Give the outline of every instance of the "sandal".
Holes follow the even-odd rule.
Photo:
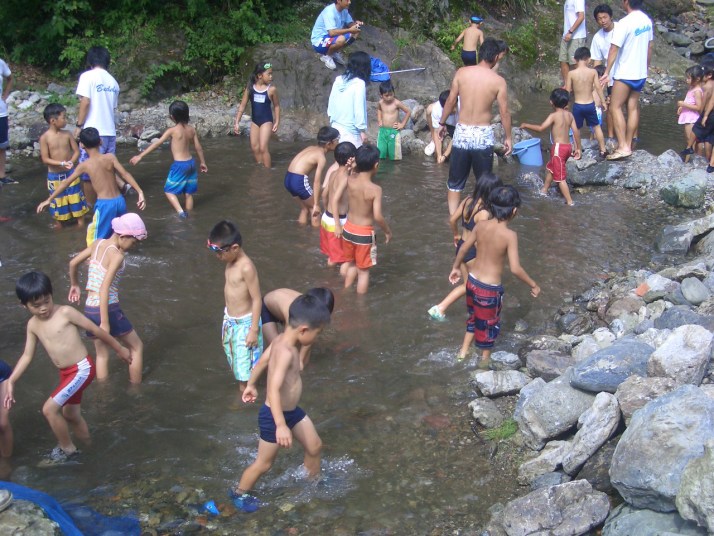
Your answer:
[[[607,156],[606,159],[609,161],[615,161],[630,157],[633,153],[624,153],[618,150],[615,151],[615,152]]]

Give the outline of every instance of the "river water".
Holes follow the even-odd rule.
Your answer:
[[[472,432],[465,404],[474,397],[467,379],[476,362],[455,362],[466,319],[462,304],[453,306],[445,323],[433,323],[425,312],[450,289],[447,277],[454,253],[446,216],[445,183],[448,168],[418,157],[381,165],[377,180],[383,186],[385,212],[395,235],[391,244],[379,246],[380,257],[365,298],[343,290],[336,271],[327,268],[319,249],[319,231],[296,226],[297,206],[282,187],[284,170],[301,145],[273,142],[273,171],[254,166],[246,138],[203,140],[210,174],[201,175],[195,213],[186,221],[178,220],[163,197],[163,185],[171,154],[162,150],[131,170],[146,192],[148,208],[143,214],[150,236],[130,254],[121,290],[122,306],[145,343],[145,382],[137,392],[127,390],[127,370],[115,359],[109,383],[90,387],[82,405],[95,442],[83,452],[79,465],[40,470],[35,464],[55,443],[39,409],[56,382],[56,373],[42,348],[16,388],[17,405],[12,411],[16,444],[11,479],[69,501],[86,503],[103,513],[136,514],[165,533],[206,524],[226,534],[438,534],[480,525],[488,519],[488,507],[517,493],[510,470],[491,464],[488,445]],[[226,490],[256,454],[258,407],[230,410],[237,389],[220,346],[224,265],[204,247],[208,231],[222,217],[239,223],[245,250],[257,265],[262,292],[283,287],[305,290],[314,286],[330,286],[337,296],[332,325],[321,335],[305,373],[302,405],[315,422],[324,443],[324,480],[315,487],[300,478],[300,447],[282,453],[256,491],[268,505],[253,515],[237,514],[226,504]],[[566,208],[559,199],[535,197],[535,186],[518,182],[519,166],[498,166],[498,174],[521,189],[524,205],[511,227],[520,233],[521,262],[542,288],[542,295],[534,301],[524,285],[507,273],[502,335],[495,349],[516,350],[520,340],[513,331],[516,320],[525,320],[530,335],[552,328],[552,316],[566,294],[581,290],[609,273],[647,264],[660,226],[683,217],[623,190],[596,189],[575,195],[576,207]],[[0,212],[14,218],[0,227],[2,358],[14,364],[22,352],[27,314],[14,297],[14,280],[30,269],[43,269],[54,281],[56,302],[65,303],[68,289],[67,261],[83,245],[84,229],[52,230],[48,214],[34,215],[34,206],[46,196],[43,168],[30,161],[14,174],[22,183],[2,190]],[[660,137],[662,108],[644,108],[642,147],[657,153],[674,144],[674,126],[666,125],[667,140]],[[224,515],[206,520],[196,505],[215,498]],[[545,106],[516,115],[517,121],[544,118]],[[127,163],[131,152],[122,149],[119,158]]]

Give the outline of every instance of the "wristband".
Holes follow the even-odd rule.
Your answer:
[[[65,161],[61,161],[60,165],[61,167],[65,167],[66,162]]]
[[[572,30],[568,30],[567,34],[568,33],[569,34],[573,34],[574,32]]]
[[[75,126],[79,128],[83,128],[84,127],[84,123],[76,123],[76,125]]]
[[[439,125],[442,126],[446,126],[446,123],[439,122]]]

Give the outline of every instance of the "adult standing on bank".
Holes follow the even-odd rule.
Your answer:
[[[320,60],[331,70],[336,69],[335,62],[345,65],[346,61],[340,51],[355,40],[359,35],[363,23],[352,19],[348,9],[351,4],[351,0],[336,0],[324,8],[317,18],[311,34],[311,42],[314,49],[320,56]]]
[[[474,66],[466,66],[457,70],[452,81],[449,96],[444,105],[440,121],[439,136],[443,139],[447,131],[447,120],[454,111],[458,99],[460,104],[457,123],[454,132],[450,162],[447,199],[450,214],[454,213],[460,204],[462,192],[472,168],[477,181],[482,173],[492,171],[493,161],[494,132],[491,123],[493,102],[497,101],[505,138],[504,143],[506,156],[512,151],[511,116],[508,107],[506,80],[492,69],[505,53],[502,44],[493,38],[486,38],[478,51],[479,63]]]
[[[7,64],[4,60],[0,59],[0,185],[5,184],[14,184],[16,181],[6,176],[6,151],[9,146],[9,134],[8,111],[6,100],[8,98],[13,82],[11,72]]]
[[[350,141],[357,149],[367,140],[367,119],[366,88],[371,72],[371,59],[367,53],[359,51],[351,54],[344,74],[337,77],[333,84],[329,99],[327,112],[331,126],[340,132],[340,142]]]
[[[627,15],[619,21],[613,32],[605,73],[601,78],[601,82],[607,82],[612,78],[614,82],[611,97],[612,118],[619,147],[614,153],[607,156],[608,160],[617,160],[628,157],[632,154],[632,140],[639,125],[639,96],[646,82],[654,38],[652,21],[641,9],[644,0],[622,0]],[[626,121],[621,107],[627,103],[628,116]]]
[[[590,48],[591,56],[594,66],[606,65],[607,63],[610,47],[614,29],[617,23],[613,20],[613,13],[611,7],[606,4],[600,4],[594,10],[594,17],[600,29],[593,37]],[[614,129],[610,107],[607,112],[608,116],[608,137],[613,137]],[[607,87],[607,96],[609,97],[612,91],[613,81],[609,80]]]
[[[79,108],[74,136],[78,138],[80,131],[84,128],[92,127],[97,129],[101,138],[100,154],[116,153],[116,128],[114,116],[114,111],[117,107],[120,89],[119,85],[112,75],[107,72],[110,62],[110,53],[105,47],[93,46],[88,50],[86,62],[89,69],[80,75],[76,93],[80,99]],[[82,178],[83,191],[88,204],[93,206],[96,200],[96,194],[86,173]],[[80,147],[80,163],[88,159],[88,153]]]
[[[561,76],[565,85],[570,68],[576,64],[574,57],[575,50],[581,47],[585,46],[586,36],[585,13],[585,0],[565,0],[564,5],[564,24],[563,35],[560,44],[559,57],[561,72]]]

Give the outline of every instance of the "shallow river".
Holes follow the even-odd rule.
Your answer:
[[[465,405],[473,396],[467,380],[476,362],[456,363],[455,356],[464,333],[465,311],[460,303],[449,310],[447,323],[433,323],[425,312],[450,289],[447,277],[453,255],[445,198],[446,167],[418,158],[381,165],[377,180],[383,186],[385,211],[395,237],[386,247],[380,234],[380,260],[366,298],[342,290],[339,275],[324,265],[317,230],[296,226],[297,206],[282,187],[284,170],[300,145],[274,142],[272,172],[254,166],[246,138],[204,140],[210,174],[201,176],[195,212],[187,222],[176,219],[163,195],[163,181],[170,162],[170,151],[160,151],[132,170],[146,192],[148,207],[144,214],[150,237],[129,255],[120,301],[145,344],[145,382],[138,393],[127,391],[127,370],[115,359],[109,384],[94,384],[86,393],[83,408],[95,442],[83,452],[80,465],[38,470],[35,465],[55,443],[39,409],[56,382],[56,373],[42,349],[16,388],[17,405],[12,412],[16,444],[11,480],[54,494],[59,500],[84,502],[104,513],[137,513],[168,531],[182,522],[205,521],[192,505],[213,498],[224,508],[227,489],[257,452],[257,407],[229,410],[237,389],[220,346],[224,265],[204,247],[208,231],[221,218],[233,219],[241,227],[245,250],[257,265],[262,292],[282,287],[305,290],[313,286],[330,286],[337,296],[333,322],[320,339],[305,374],[302,405],[313,419],[324,442],[325,480],[315,488],[299,478],[300,447],[281,453],[273,470],[258,485],[257,494],[270,505],[251,515],[228,515],[208,521],[227,533],[304,534],[426,534],[481,525],[488,517],[488,507],[516,492],[508,473],[490,464],[487,446],[472,433]],[[651,246],[662,224],[682,216],[643,204],[640,197],[620,190],[604,189],[575,194],[576,207],[566,208],[559,198],[536,198],[533,185],[519,184],[524,204],[512,227],[519,232],[522,264],[542,287],[542,295],[534,301],[525,286],[507,274],[502,335],[496,349],[517,349],[513,328],[518,319],[526,320],[531,335],[552,327],[552,315],[566,293],[580,291],[608,273],[647,264],[651,256]],[[14,364],[22,351],[27,314],[14,297],[14,281],[28,269],[41,269],[53,278],[56,302],[67,303],[67,261],[83,244],[84,231],[76,228],[54,231],[48,215],[35,216],[33,207],[46,196],[43,168],[34,161],[14,174],[22,183],[2,190],[0,212],[15,218],[0,227],[0,319],[2,323],[2,358]],[[668,142],[659,139],[657,109],[644,112],[657,127],[643,130],[643,147],[658,153],[673,143],[673,126],[667,126]],[[497,173],[517,186],[518,166],[500,166]],[[517,121],[540,118],[542,108],[516,115]],[[126,163],[131,153],[122,149],[120,159]]]

